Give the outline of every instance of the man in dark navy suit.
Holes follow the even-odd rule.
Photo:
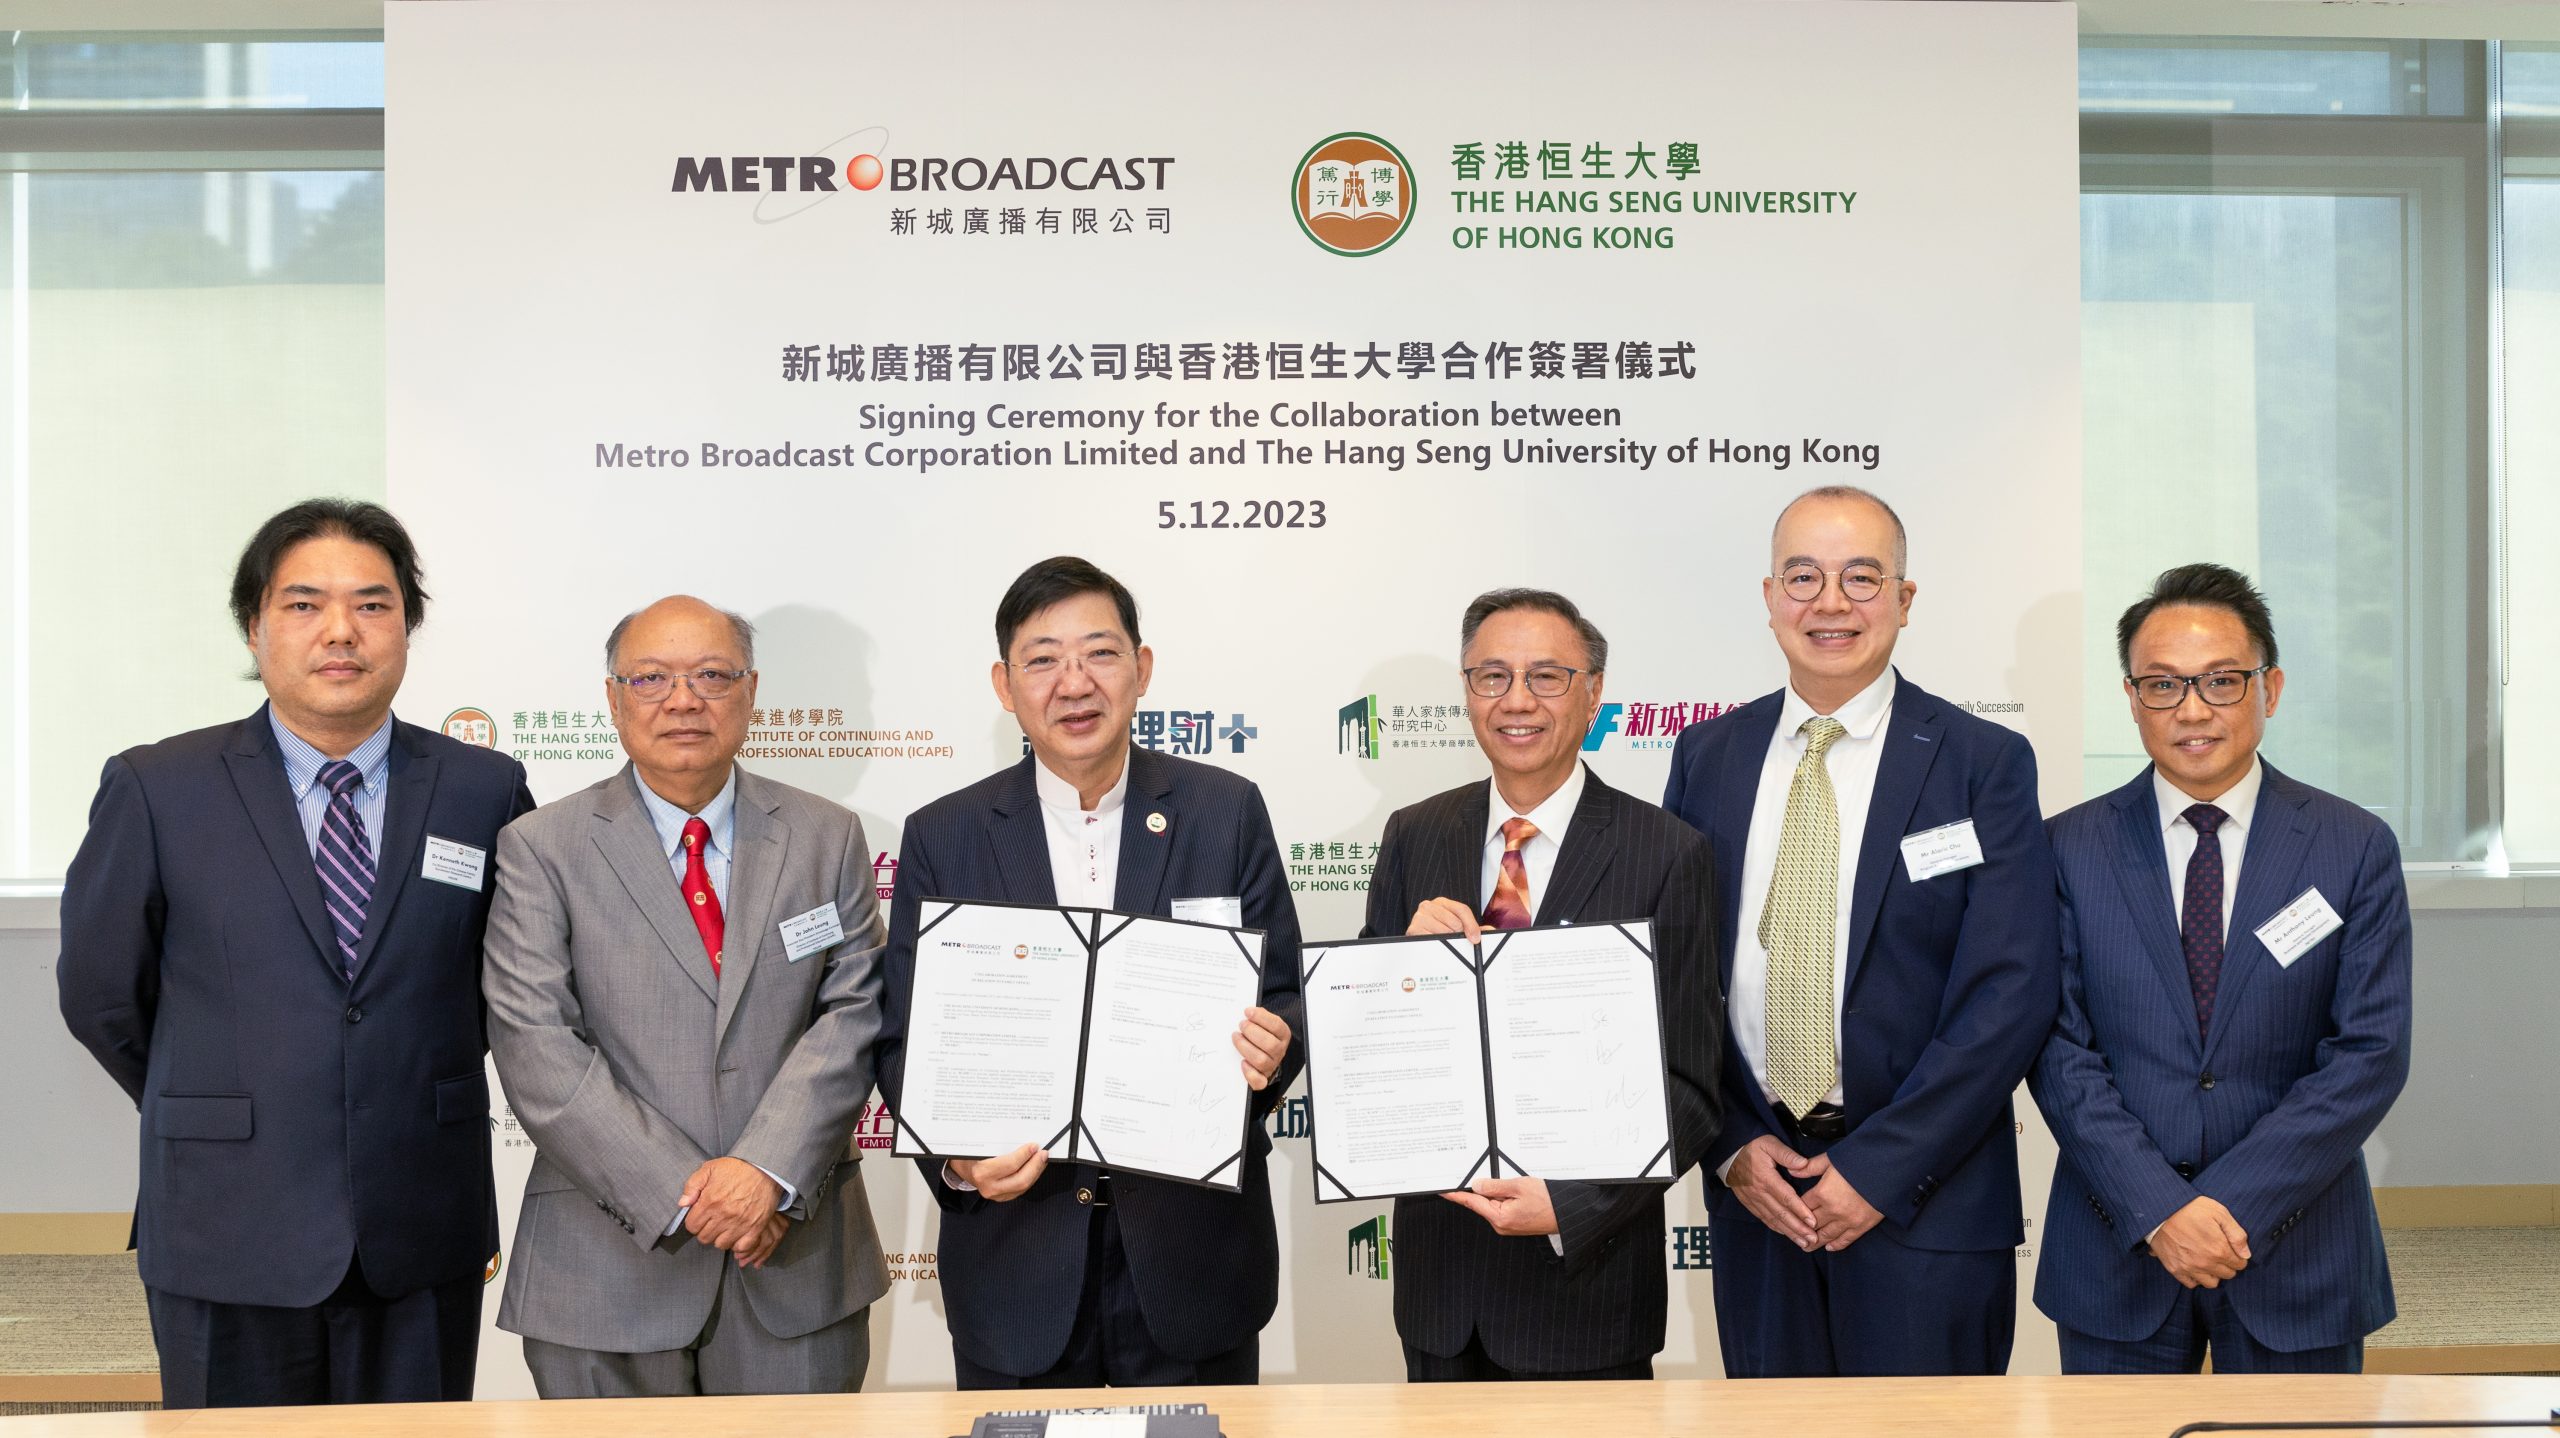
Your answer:
[[[62,898],[61,1009],[71,1031],[140,1106],[141,1142],[136,1242],[168,1407],[469,1399],[485,1274],[496,1250],[479,977],[496,833],[532,804],[515,761],[394,720],[389,712],[426,599],[412,542],[396,518],[373,504],[315,499],[276,514],[249,543],[236,568],[230,603],[270,701],[249,718],[129,750],[109,761]]]
[[[1463,934],[1473,943],[1485,928],[1652,920],[1673,1147],[1666,1183],[1549,1182],[1541,1177],[1478,1180],[1468,1191],[1396,1202],[1393,1306],[1411,1381],[1650,1378],[1667,1318],[1663,1197],[1715,1133],[1722,1008],[1715,985],[1715,886],[1710,848],[1693,830],[1649,803],[1609,787],[1583,765],[1580,752],[1602,692],[1609,647],[1599,628],[1562,594],[1505,588],[1473,600],[1460,623],[1461,671],[1472,727],[1493,774],[1400,809],[1389,818],[1372,876],[1364,934]]]
[[[2388,825],[2359,806],[2283,775],[2257,753],[2285,684],[2267,603],[2245,576],[2216,564],[2169,569],[2117,624],[2124,688],[2152,765],[2121,788],[2056,816],[2051,827],[2064,905],[2062,1015],[2031,1080],[2059,1145],[2035,1300],[2058,1324],[2065,1373],[2195,1372],[2209,1353],[2215,1372],[2357,1372],[2365,1338],[2396,1312],[2386,1258],[2361,1149],[2405,1084],[2411,1032],[2411,927],[2396,841]]]
[[[1132,595],[1115,579],[1084,560],[1063,556],[1031,566],[999,603],[992,681],[999,703],[1019,721],[1032,753],[1016,765],[924,807],[906,823],[890,927],[879,1081],[894,1113],[903,1075],[905,1027],[913,996],[920,903],[927,898],[1073,905],[1224,923],[1266,931],[1261,1003],[1238,1016],[1239,1081],[1257,1092],[1240,1193],[1049,1161],[1035,1144],[979,1161],[924,1162],[926,1185],[943,1211],[937,1257],[960,1388],[1252,1383],[1258,1380],[1258,1334],[1277,1306],[1278,1264],[1262,1122],[1304,1061],[1296,1039],[1300,931],[1266,807],[1254,784],[1220,769],[1132,746],[1131,719],[1153,671]]]
[[[2057,909],[2031,750],[2022,735],[1974,717],[1900,678],[1889,661],[1914,599],[1903,526],[1884,501],[1859,489],[1827,486],[1797,497],[1778,519],[1762,595],[1788,669],[1788,687],[1682,733],[1663,805],[1707,834],[1716,853],[1729,1024],[1724,1126],[1707,1151],[1718,1338],[1729,1377],[2003,1373],[2014,1333],[2016,1249],[2023,1225],[2011,1098],[2051,1027],[2058,998]]]

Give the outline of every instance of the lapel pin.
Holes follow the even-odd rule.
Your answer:
[[[1146,821],[1146,826],[1151,833],[1158,834],[1164,833],[1169,825],[1165,816],[1160,812],[1151,812]]]

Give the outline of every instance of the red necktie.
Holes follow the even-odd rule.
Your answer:
[[[1483,913],[1483,921],[1499,930],[1525,929],[1532,925],[1532,912],[1522,847],[1540,831],[1526,818],[1514,817],[1504,821],[1502,827],[1505,843],[1493,895]]]
[[[688,909],[701,936],[715,978],[720,976],[724,923],[721,907],[707,874],[702,850],[710,837],[707,825],[699,816],[688,820],[682,833],[681,842],[686,851],[686,865],[680,888],[688,903]]]

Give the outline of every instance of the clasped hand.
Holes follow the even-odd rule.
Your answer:
[[[1727,1173],[1726,1183],[1763,1224],[1809,1253],[1817,1249],[1833,1252],[1844,1251],[1882,1220],[1882,1214],[1863,1198],[1825,1154],[1800,1156],[1773,1135],[1763,1134],[1739,1151]],[[1790,1178],[1816,1180],[1813,1188],[1799,1195]]]
[[[741,1267],[762,1267],[788,1230],[789,1220],[778,1211],[783,1197],[782,1187],[755,1165],[731,1156],[705,1161],[688,1179],[677,1203],[687,1211],[683,1226],[696,1240],[735,1255]]]
[[[2165,1220],[2149,1239],[2150,1253],[2186,1288],[2213,1288],[2235,1277],[2248,1265],[2251,1255],[2245,1231],[2224,1205],[2209,1197],[2199,1196]]]

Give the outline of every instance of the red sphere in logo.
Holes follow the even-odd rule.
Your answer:
[[[863,154],[855,157],[846,164],[844,174],[848,183],[856,190],[868,191],[877,187],[883,178],[884,169],[880,160],[872,154]]]

